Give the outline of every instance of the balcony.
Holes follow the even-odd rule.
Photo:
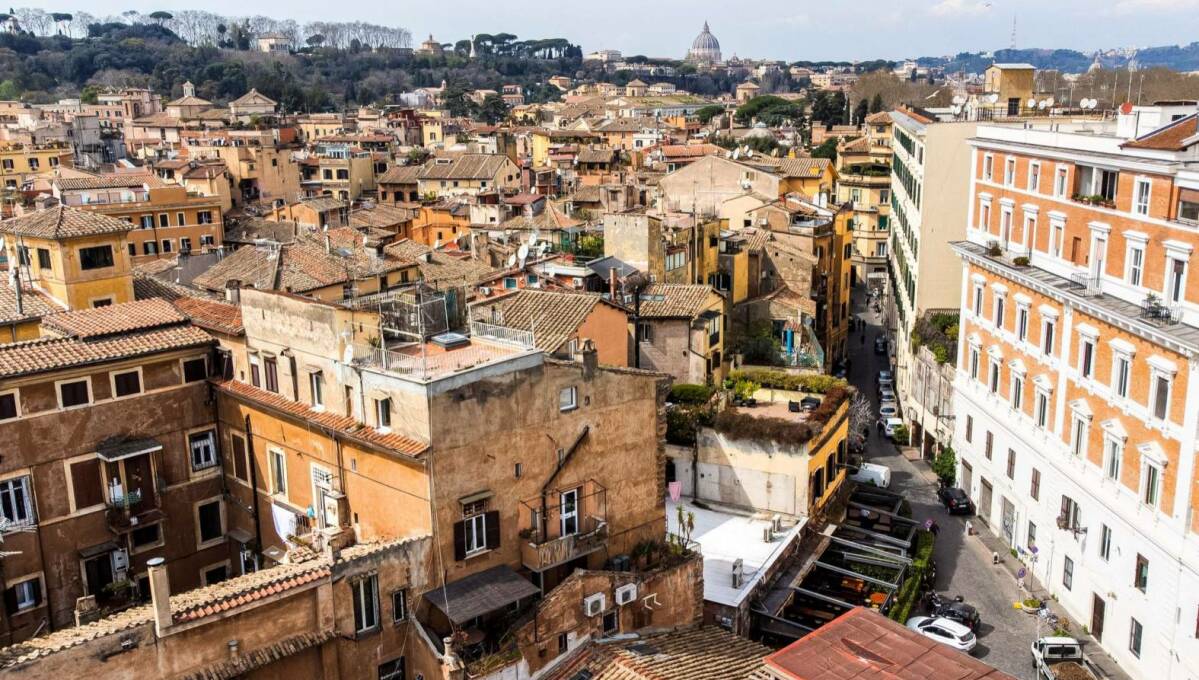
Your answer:
[[[1140,315],[1142,319],[1159,326],[1176,324],[1180,322],[1181,314],[1181,306],[1174,304],[1168,304],[1155,294],[1149,294],[1141,304]]]
[[[1101,294],[1101,289],[1099,277],[1086,273],[1077,273],[1070,276],[1070,282],[1076,293],[1085,297],[1093,297]]]
[[[540,572],[571,561],[606,547],[609,535],[609,529],[606,514],[606,489],[595,480],[589,480],[579,487],[548,492],[545,496],[521,502],[518,509],[520,520],[520,535],[524,542],[521,546],[522,565],[533,571]]]

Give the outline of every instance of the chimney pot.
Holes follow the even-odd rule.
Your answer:
[[[169,578],[164,558],[157,557],[147,561],[148,575],[150,583],[151,596],[154,612],[155,627],[157,635],[162,637],[172,624],[172,617],[170,603],[170,589]]]

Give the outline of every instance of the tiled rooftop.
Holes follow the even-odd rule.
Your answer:
[[[166,351],[211,345],[215,342],[206,332],[189,325],[180,325],[91,340],[72,338],[46,338],[0,346],[0,379],[153,354]]]
[[[213,300],[194,297],[180,297],[173,302],[176,309],[190,319],[192,323],[206,330],[233,335],[244,335],[244,329],[240,307],[229,303]]]
[[[0,234],[10,234],[34,238],[59,239],[123,233],[130,231],[134,228],[132,224],[119,219],[88,211],[65,206],[58,206],[49,209],[37,211],[0,222]]]
[[[18,312],[16,289],[5,281],[0,281],[0,325],[32,320],[49,315],[61,312],[62,308],[50,297],[29,287],[22,287],[21,298],[21,308]],[[8,277],[0,275],[3,279]]]
[[[668,631],[638,637],[595,641],[574,652],[574,656],[549,673],[545,680],[573,680],[580,677],[595,680],[746,680],[770,677],[762,674],[763,660],[770,652],[769,648],[713,626],[705,626]]]
[[[472,306],[472,319],[533,332],[537,349],[549,352],[555,352],[577,333],[579,328],[597,304],[608,304],[597,294],[558,292],[524,289],[506,295],[484,300]]]
[[[176,325],[186,322],[187,318],[167,301],[158,298],[111,305],[103,308],[72,311],[51,315],[42,320],[43,328],[65,336],[86,339]]]
[[[709,297],[713,289],[705,285],[683,284],[653,284],[644,289],[639,314],[644,318],[694,318],[708,308]]]

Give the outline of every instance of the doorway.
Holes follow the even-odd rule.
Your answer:
[[[1097,594],[1093,594],[1093,601],[1091,625],[1091,633],[1097,641],[1102,642],[1102,636],[1104,625],[1106,603],[1104,599]]]
[[[560,518],[560,536],[568,536],[578,533],[578,489],[573,489],[561,493]]]
[[[977,515],[978,519],[989,526],[992,501],[992,486],[990,482],[984,478],[980,478],[980,489]]]

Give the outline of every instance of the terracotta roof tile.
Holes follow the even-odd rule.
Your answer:
[[[289,400],[277,394],[238,381],[227,380],[214,382],[216,389],[235,398],[280,412],[295,418],[337,431],[343,435],[384,450],[409,456],[418,456],[427,450],[427,444],[394,432],[382,432],[360,423],[353,418],[325,411],[316,411],[303,404]]]
[[[376,180],[380,184],[416,184],[422,166],[413,165],[411,166],[392,166],[382,175]]]
[[[185,323],[187,319],[166,300],[153,298],[92,309],[64,312],[46,317],[41,323],[44,328],[65,336],[85,339],[140,331]]]
[[[21,311],[17,309],[17,297],[15,289],[10,285],[0,281],[0,325],[10,324],[25,321],[30,321],[63,311],[62,307],[49,296],[26,286],[22,286],[21,303]]]
[[[159,187],[164,185],[161,179],[150,173],[109,173],[107,174],[71,177],[61,177],[54,180],[54,184],[63,191],[110,188],[129,188],[146,186]]]
[[[173,301],[175,308],[188,317],[196,325],[207,330],[233,335],[243,335],[245,331],[242,321],[241,307],[229,303],[193,297],[183,297]]]
[[[592,680],[746,680],[757,677],[764,667],[763,659],[771,652],[770,648],[712,626],[706,626],[657,633],[624,640],[601,643],[592,642],[550,673],[545,680],[564,680],[586,676]]]
[[[557,351],[573,337],[597,304],[606,304],[598,294],[558,292],[525,289],[506,295],[481,301],[471,307],[471,316],[476,320],[523,330],[533,330],[536,348],[551,353]]]
[[[85,340],[74,338],[46,338],[0,346],[0,377],[6,378],[93,364],[174,350],[215,344],[214,340],[205,332],[188,324],[99,339]]]
[[[778,170],[781,175],[788,178],[817,178],[822,176],[827,170],[831,163],[830,159],[820,158],[787,158],[780,161]]]
[[[642,293],[640,315],[645,318],[694,318],[709,307],[710,294],[714,291],[710,286],[686,284],[654,284],[647,287]]]
[[[0,222],[0,234],[9,234],[48,239],[62,239],[128,232],[134,228],[132,224],[119,219],[92,212],[64,206],[57,206],[46,210],[37,211]]]
[[[1129,148],[1174,151],[1182,151],[1199,142],[1199,114],[1192,114],[1122,145],[1123,148]]]

